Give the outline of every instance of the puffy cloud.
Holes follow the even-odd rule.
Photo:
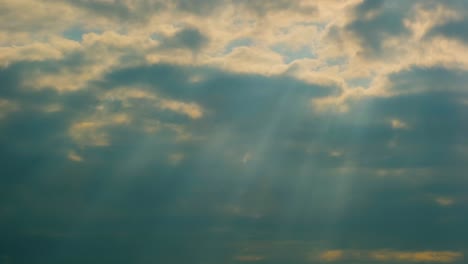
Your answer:
[[[12,36],[21,36],[22,33],[34,33],[40,36],[42,35],[41,33],[65,30],[69,26],[76,22],[74,19],[78,19],[78,17],[74,10],[61,1],[58,1],[52,4],[48,4],[44,1],[18,0],[19,1],[3,0],[0,3],[2,6],[2,10],[0,11],[2,24],[4,25],[1,33],[8,33]],[[4,44],[13,43],[16,41],[12,39],[1,38],[0,43]],[[59,13],[63,15],[59,17],[51,17],[51,13]],[[27,12],[33,10],[35,12]],[[32,40],[30,37],[28,41]]]

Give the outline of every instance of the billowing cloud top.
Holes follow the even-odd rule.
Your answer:
[[[0,264],[28,263],[203,263],[464,263],[468,250],[468,84],[468,6],[466,0],[289,0],[0,0]]]

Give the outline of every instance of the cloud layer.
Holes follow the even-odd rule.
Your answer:
[[[468,47],[466,31],[468,8],[464,1],[317,0],[271,1],[219,0],[215,1],[158,0],[0,0],[0,159],[0,263],[416,263],[463,263],[468,250],[468,182],[466,176],[468,153]]]

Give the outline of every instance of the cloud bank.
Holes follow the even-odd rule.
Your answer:
[[[221,0],[211,1],[160,0],[0,0],[0,156],[0,263],[434,263],[463,263],[468,250],[467,206],[468,114],[468,43],[465,28],[468,12],[465,1],[316,0],[270,1]]]

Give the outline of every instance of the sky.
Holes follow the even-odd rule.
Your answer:
[[[468,251],[468,2],[464,0],[21,0],[0,0],[0,264],[122,263],[143,264],[312,264],[319,263],[346,264],[465,263]]]

